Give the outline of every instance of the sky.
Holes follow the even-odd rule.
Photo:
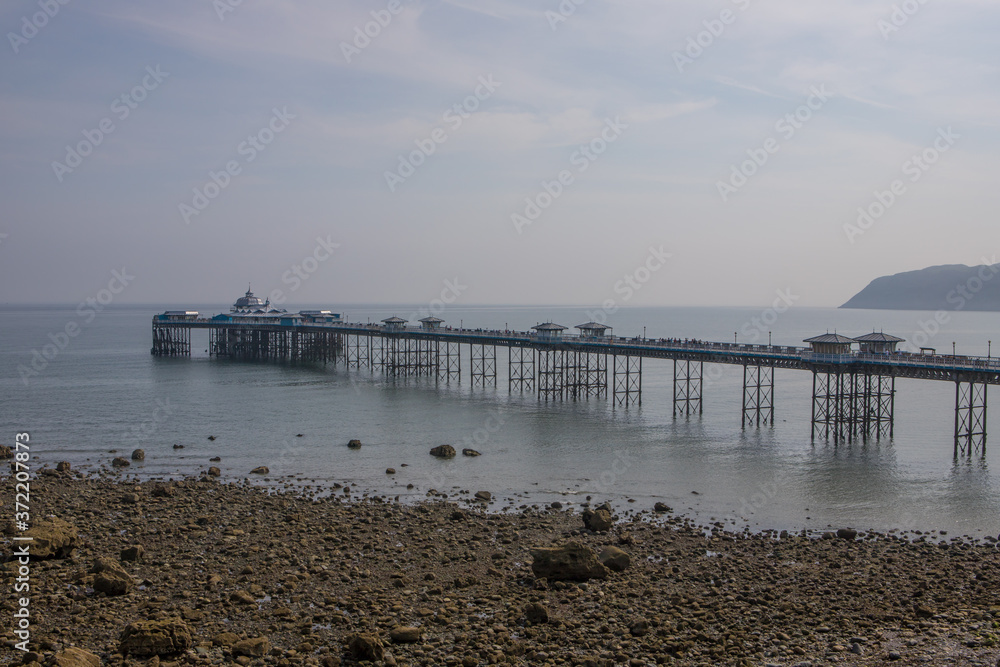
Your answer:
[[[93,0],[9,0],[0,7],[0,110],[0,303],[72,303],[110,291],[116,303],[225,304],[247,289],[285,304],[427,303],[443,295],[466,304],[599,304],[609,299],[628,306],[762,306],[791,291],[802,306],[838,306],[878,276],[935,265],[996,263],[1000,118],[999,5],[993,0],[718,0],[300,0]]]

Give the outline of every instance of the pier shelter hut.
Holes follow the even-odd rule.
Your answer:
[[[547,322],[532,327],[540,338],[544,340],[559,340],[563,331],[567,329],[567,327],[558,324]]]
[[[419,320],[421,324],[423,329],[428,330],[439,330],[441,325],[444,321],[443,319],[432,316],[428,316],[423,318]]]
[[[861,353],[878,354],[895,354],[898,343],[903,342],[905,339],[880,332],[873,332],[853,339],[859,343]]]
[[[852,350],[851,347],[855,340],[851,338],[835,333],[831,334],[826,334],[803,340],[808,344],[809,342],[811,351],[816,354],[833,355],[844,355],[851,354]]]
[[[597,338],[605,337],[607,331],[612,327],[591,321],[580,325],[576,325],[576,327],[580,332],[580,339]]]
[[[393,316],[382,320],[386,330],[393,331],[404,331],[407,320],[404,319],[397,316]]]

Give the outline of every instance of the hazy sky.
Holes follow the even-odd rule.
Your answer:
[[[251,283],[260,296],[280,289],[288,303],[428,302],[451,289],[463,303],[596,304],[613,297],[621,305],[765,305],[788,288],[803,306],[838,305],[879,275],[948,263],[978,264],[997,253],[1000,92],[1000,5],[994,0],[720,0],[425,0],[170,0],[8,0],[0,10],[4,33],[0,138],[0,302],[78,302],[113,284],[119,303],[229,302]],[[638,286],[625,300],[625,275]],[[859,206],[874,214],[859,224]]]

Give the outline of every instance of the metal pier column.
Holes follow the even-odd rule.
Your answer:
[[[703,362],[675,359],[674,364],[673,391],[673,414],[675,418],[680,412],[687,415],[697,412],[702,415]]]
[[[744,364],[742,427],[755,423],[758,427],[762,424],[774,426],[774,366],[769,366]]]
[[[520,391],[533,391],[535,386],[535,350],[527,347],[518,347],[510,346],[508,350],[508,388],[510,392],[516,389]]]
[[[641,405],[642,357],[624,356],[613,355],[613,394],[616,405],[628,405],[634,402]]]
[[[460,382],[461,370],[460,342],[438,341],[436,351],[437,358],[436,362],[437,374],[437,379],[449,382],[453,379]]]
[[[496,387],[496,349],[495,345],[478,344],[470,344],[470,369],[472,386],[485,386],[489,383]]]
[[[565,377],[564,368],[564,352],[560,350],[545,349],[538,350],[536,367],[537,371],[537,386],[539,398],[546,400],[554,400],[564,398],[564,382]]]
[[[954,457],[965,456],[970,457],[976,452],[985,458],[986,452],[987,428],[987,396],[988,384],[971,381],[965,381],[958,379],[956,384],[955,422],[954,443]]]

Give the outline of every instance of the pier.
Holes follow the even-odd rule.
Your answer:
[[[342,363],[349,368],[366,369],[393,377],[424,376],[443,382],[467,381],[474,387],[497,387],[498,363],[507,362],[507,391],[533,393],[542,401],[610,399],[616,407],[642,403],[643,359],[672,360],[674,417],[703,413],[704,364],[726,364],[743,366],[742,427],[774,425],[775,368],[812,372],[811,436],[840,443],[893,437],[896,378],[953,382],[955,386],[954,456],[986,456],[988,385],[1000,384],[1000,358],[910,353],[895,349],[903,339],[877,332],[854,338],[829,333],[806,340],[806,347],[614,336],[607,325],[591,322],[574,326],[578,333],[567,333],[568,327],[551,322],[537,325],[530,331],[491,330],[447,327],[442,319],[430,316],[413,325],[395,316],[376,324],[350,323],[331,311],[303,311],[291,314],[258,302],[249,290],[229,314],[201,317],[197,311],[168,311],[152,318],[153,356],[190,356],[192,330],[209,330],[209,356],[250,361]],[[506,349],[506,359],[498,358],[497,349]],[[251,306],[238,305],[246,298]]]

